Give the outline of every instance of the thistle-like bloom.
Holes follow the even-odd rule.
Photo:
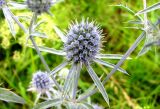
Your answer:
[[[100,51],[102,34],[102,30],[94,23],[96,22],[90,22],[87,20],[83,20],[79,23],[77,22],[71,25],[66,35],[65,35],[56,27],[54,27],[54,28],[56,32],[60,37],[64,43],[64,49],[62,50],[57,50],[50,48],[39,46],[39,49],[42,51],[51,53],[64,56],[66,59],[67,60],[53,70],[51,71],[50,75],[53,75],[61,69],[65,67],[66,65],[71,63],[72,65],[65,82],[64,85],[64,89],[63,87],[64,94],[68,93],[70,93],[66,95],[70,96],[72,99],[76,99],[76,95],[78,80],[82,66],[83,65],[85,65],[89,74],[93,80],[95,84],[103,96],[106,102],[109,103],[108,95],[107,94],[104,87],[99,78],[91,66],[91,63],[95,62],[111,68],[113,68],[115,65],[105,61],[101,60],[102,58],[109,59],[119,59],[123,56],[122,55],[116,54],[101,54]],[[119,71],[124,73],[127,74],[127,72],[121,68],[118,68]]]
[[[31,84],[28,90],[29,91],[34,91],[38,93],[38,95],[35,102],[37,102],[40,97],[42,94],[46,94],[49,100],[50,99],[51,99],[56,92],[57,91],[53,88],[54,84],[51,78],[46,72],[39,71],[35,73],[34,72],[32,79]]]
[[[52,4],[52,0],[27,0],[27,2],[28,8],[34,12],[38,13],[47,12],[48,12]]]
[[[69,61],[73,61],[75,63],[82,63],[86,64],[94,59],[97,54],[99,53],[100,47],[101,41],[100,43],[101,33],[102,31],[96,26],[95,26],[93,22],[90,23],[83,21],[79,24],[78,23],[70,27],[70,29],[66,36],[67,36],[67,40],[64,45],[64,49],[67,54],[66,53],[67,58]]]
[[[0,0],[0,7],[4,6],[6,4],[5,0]]]
[[[9,3],[10,5],[14,6],[15,9],[24,9],[28,8],[29,9],[33,12],[34,12],[38,14],[44,13],[45,12],[50,13],[49,8],[50,10],[51,6],[61,1],[62,0],[26,0],[26,1],[22,3],[18,3],[14,2],[13,1]]]
[[[28,9],[32,11],[33,12],[38,13],[36,14],[41,14],[46,12],[52,15],[51,11],[50,13],[50,8],[55,4],[62,1],[63,0],[26,0],[22,3],[13,2],[13,1],[8,4],[14,7],[12,8],[15,9],[19,10],[20,8],[20,10],[23,9]]]

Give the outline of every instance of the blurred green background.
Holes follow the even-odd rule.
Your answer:
[[[116,5],[121,3],[126,5],[132,9],[137,12],[143,8],[143,0],[65,0],[65,1],[55,5],[50,9],[54,15],[53,17],[46,14],[41,15],[38,20],[43,20],[47,23],[41,25],[39,29],[46,33],[50,37],[46,39],[35,38],[38,45],[42,45],[53,48],[58,49],[63,48],[63,43],[54,32],[52,26],[56,25],[64,31],[67,29],[70,22],[76,19],[79,21],[83,18],[89,18],[97,21],[101,26],[103,30],[103,34],[105,34],[103,46],[103,53],[124,54],[127,50],[134,42],[137,37],[141,34],[141,30],[130,29],[124,28],[130,26],[136,26],[124,22],[131,20],[136,20],[136,17],[127,12],[126,10],[116,7],[108,6],[111,5]],[[157,47],[157,53],[155,53],[154,48],[146,54],[138,58],[135,57],[141,48],[144,42],[142,42],[137,49],[133,52],[131,56],[134,59],[126,61],[122,66],[131,75],[127,76],[119,72],[113,75],[109,82],[105,85],[107,93],[109,94],[110,102],[111,109],[160,109],[160,61],[159,50]],[[4,18],[2,11],[0,9],[0,87],[8,88],[24,98],[27,102],[27,104],[23,105],[8,103],[0,101],[0,109],[30,109],[32,106],[35,99],[35,93],[27,92],[28,87],[32,77],[32,74],[38,70],[45,70],[44,67],[34,49],[32,49],[25,46],[26,35],[21,31],[16,24],[17,31],[16,38],[13,38],[10,33],[7,25]],[[52,69],[61,63],[64,59],[60,56],[54,55],[46,53],[42,53],[46,60],[50,68]],[[93,82],[90,78],[86,70],[82,70],[79,82],[79,86],[82,90],[86,90]],[[91,97],[93,103],[99,104],[107,109],[108,106],[99,92]],[[108,73],[112,70],[99,65],[93,64],[94,69],[99,76],[103,73]],[[148,14],[148,18],[153,22],[154,22],[158,19],[160,14],[159,10],[157,10]],[[21,16],[26,15],[30,16],[33,14],[28,10],[20,10],[18,11],[12,10],[14,14]],[[159,1],[160,0],[147,0],[147,5],[149,6]],[[28,27],[30,21],[24,20],[20,20]],[[118,61],[106,60],[116,64]]]

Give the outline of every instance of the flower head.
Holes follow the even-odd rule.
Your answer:
[[[5,4],[6,4],[5,0],[0,0],[0,7],[1,7]]]
[[[27,4],[29,9],[30,9],[34,12],[40,13],[39,14],[43,12],[47,12],[50,8],[52,4],[52,0],[27,0]]]
[[[37,72],[33,75],[32,82],[32,88],[38,92],[45,93],[43,92],[50,91],[48,90],[52,87],[52,83],[51,79],[48,74],[44,72],[39,71]]]
[[[55,86],[53,81],[52,79],[47,72],[37,71],[38,72],[34,73],[32,79],[31,84],[28,90],[29,91],[35,91],[37,92],[37,96],[34,104],[36,104],[41,96],[42,94],[47,96],[46,100],[47,99],[50,99],[57,98],[62,95],[60,94],[62,93],[58,92],[55,88],[54,90],[54,86]]]
[[[100,80],[97,74],[96,74],[91,66],[91,63],[94,62],[98,63],[111,68],[114,68],[115,66],[114,64],[100,60],[103,59],[121,59],[123,55],[115,54],[102,54],[100,53],[101,39],[101,31],[98,26],[96,26],[94,22],[90,22],[87,20],[83,20],[79,23],[76,22],[76,23],[72,25],[66,35],[65,35],[56,27],[54,27],[55,30],[64,43],[64,47],[63,50],[56,50],[51,48],[40,46],[39,45],[39,50],[42,51],[51,53],[64,56],[67,60],[58,66],[50,72],[50,75],[53,75],[66,66],[66,65],[71,63],[72,65],[71,69],[70,69],[66,79],[64,83],[63,92],[63,96],[66,96],[67,93],[67,98],[70,97],[74,100],[75,100],[77,91],[78,80],[80,75],[81,67],[82,69],[82,63],[85,66],[90,76],[101,93],[107,103],[109,103],[109,99],[102,82]],[[123,73],[128,74],[127,73],[124,69],[120,68],[118,68],[119,71]],[[85,96],[83,99],[83,95],[77,99],[80,101],[87,97]]]
[[[6,4],[5,0],[0,0],[0,8]]]
[[[97,54],[99,52],[100,46],[101,30],[99,30],[98,26],[95,25],[94,22],[90,22],[86,21],[83,20],[82,22],[74,24],[71,26],[66,36],[67,36],[67,40],[65,44],[64,48],[67,54],[67,59],[73,61],[75,63],[82,62],[84,63],[89,61],[93,59]]]

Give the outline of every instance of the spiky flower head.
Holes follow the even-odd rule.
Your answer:
[[[65,50],[67,54],[67,59],[73,61],[74,63],[78,63],[80,62],[85,63],[91,61],[96,55],[99,51],[101,43],[100,40],[102,31],[99,28],[92,20],[92,22],[88,22],[88,20],[83,20],[79,23],[76,22],[76,23],[70,26],[70,28],[67,34],[67,40],[64,46]]]
[[[36,72],[33,76],[32,81],[32,86],[30,87],[35,89],[33,90],[37,90],[35,91],[43,93],[49,90],[52,86],[52,82],[48,74],[44,72],[40,71]]]
[[[6,4],[5,0],[0,0],[0,8],[4,5]]]
[[[44,12],[48,12],[48,11],[50,8],[52,4],[52,0],[27,0],[27,4],[29,9],[31,9],[31,11],[36,12],[40,14]]]

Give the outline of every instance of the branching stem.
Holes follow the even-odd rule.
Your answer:
[[[43,56],[42,56],[40,51],[34,40],[32,35],[30,35],[29,36],[29,37],[32,43],[36,50],[36,51],[40,58],[42,62],[45,67],[45,68],[49,74],[50,71],[50,67],[49,69],[48,65],[45,60]],[[31,34],[33,31],[33,26],[37,19],[37,13],[34,13],[30,23],[29,32],[29,34]],[[61,87],[60,86],[57,82],[54,77],[52,77],[53,81],[57,87],[59,91],[60,90],[61,92]]]

